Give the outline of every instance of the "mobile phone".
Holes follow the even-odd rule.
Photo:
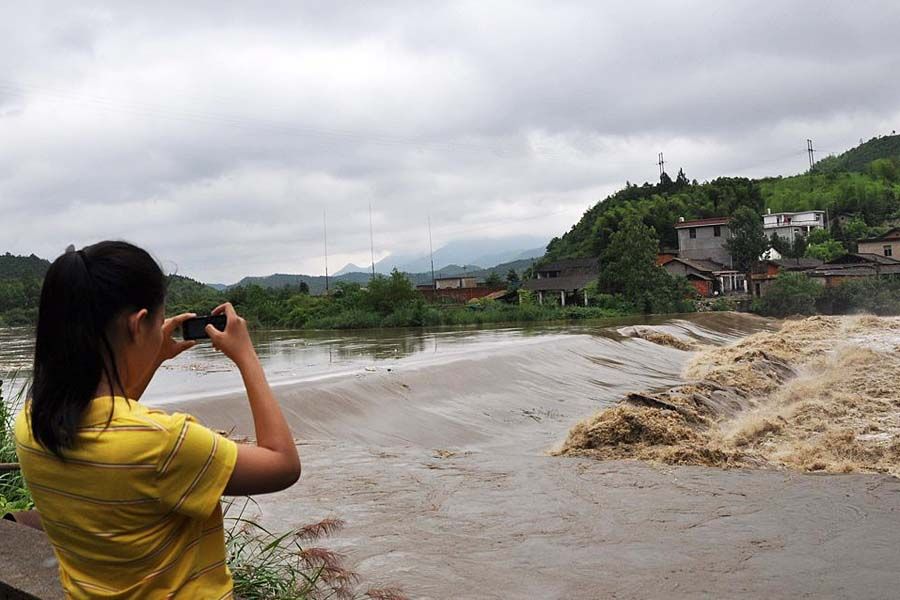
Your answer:
[[[207,324],[211,324],[220,331],[225,331],[227,320],[226,314],[221,314],[196,317],[188,319],[181,324],[183,340],[191,340],[208,339],[209,337],[205,330]]]

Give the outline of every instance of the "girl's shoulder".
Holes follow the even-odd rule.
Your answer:
[[[15,418],[13,428],[14,437],[18,443],[23,443],[31,438],[30,415],[30,403],[26,402],[22,409]]]

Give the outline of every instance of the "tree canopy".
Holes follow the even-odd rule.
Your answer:
[[[770,242],[764,232],[761,215],[751,208],[745,206],[739,208],[734,212],[729,224],[732,237],[725,241],[725,245],[732,256],[735,268],[747,273],[751,267],[770,246]]]

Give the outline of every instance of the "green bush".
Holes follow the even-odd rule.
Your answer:
[[[712,311],[721,312],[729,311],[734,310],[735,306],[724,297],[719,297],[712,302],[711,307]]]
[[[381,323],[381,316],[375,313],[360,308],[343,310],[335,315],[324,316],[312,319],[308,321],[306,327],[313,329],[351,329],[374,328],[380,327]]]
[[[824,289],[817,283],[803,273],[790,273],[784,272],[779,275],[762,296],[758,302],[754,302],[753,309],[760,313],[769,316],[782,317],[795,314],[813,314],[817,312],[816,305]]]
[[[440,312],[436,309],[430,307],[422,301],[399,307],[381,320],[381,327],[419,327],[436,325],[440,324],[441,320]]]
[[[818,303],[819,310],[829,314],[844,314],[860,312],[866,312],[881,315],[900,315],[900,279],[892,277],[866,277],[847,281],[837,286],[825,289]]]

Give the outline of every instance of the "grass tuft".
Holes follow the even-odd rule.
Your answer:
[[[10,394],[4,386],[17,380],[14,372],[0,379],[0,463],[14,463],[18,461],[16,450],[13,425],[16,414],[22,402],[25,391],[24,385],[17,393]],[[16,469],[10,471],[0,472],[0,514],[12,511],[27,510],[33,506],[32,498],[20,470]]]
[[[238,510],[234,499],[225,504],[225,521],[231,525],[226,528],[226,544],[229,567],[233,575],[235,596],[245,600],[406,600],[406,596],[397,588],[369,589],[364,592],[358,590],[360,576],[344,567],[342,554],[317,546],[304,546],[305,542],[318,540],[340,530],[345,523],[337,519],[326,519],[286,533],[274,534],[244,515],[253,498],[246,498]],[[228,516],[236,510],[237,516]]]

